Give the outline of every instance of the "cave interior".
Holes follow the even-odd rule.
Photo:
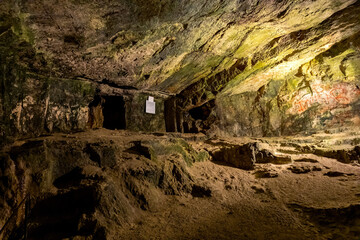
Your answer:
[[[0,2],[0,194],[0,240],[118,240],[159,239],[163,240],[228,239],[279,239],[360,240],[360,0],[176,0],[107,0],[62,0],[6,0]]]

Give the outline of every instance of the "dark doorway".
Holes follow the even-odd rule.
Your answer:
[[[165,124],[166,128],[166,132],[176,132],[177,130],[177,121],[176,117],[177,113],[176,99],[174,98],[170,98],[165,101],[164,107]]]
[[[103,114],[104,118],[103,127],[105,128],[114,130],[115,129],[125,129],[126,127],[125,112],[125,103],[123,97],[119,96],[107,96],[103,97],[105,101],[103,104]]]

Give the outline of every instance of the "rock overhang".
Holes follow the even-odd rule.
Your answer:
[[[358,104],[359,60],[359,4],[356,0],[340,1],[189,1],[134,1],[114,0],[105,4],[94,1],[66,1],[61,5],[47,1],[17,2],[13,1],[1,3],[2,13],[2,27],[3,59],[7,59],[4,64],[12,73],[5,76],[4,81],[11,85],[12,77],[19,78],[20,72],[28,72],[48,78],[62,79],[89,84],[103,95],[123,95],[137,89],[149,93],[156,92],[168,94],[165,98],[174,97],[185,120],[180,120],[180,131],[200,125],[218,134],[229,133],[237,135],[285,135],[337,126],[356,124]],[[190,117],[187,112],[215,101],[210,111],[210,124],[217,123],[215,128]],[[4,112],[20,115],[15,104],[8,104]],[[10,60],[11,50],[16,57],[15,62],[21,67],[13,67]],[[29,92],[19,94],[25,99],[33,87],[27,85]],[[4,35],[11,34],[15,41],[9,42]],[[69,84],[58,84],[67,93]],[[46,107],[46,97],[37,101]],[[325,109],[323,105],[329,105],[327,101],[334,103],[330,109]],[[321,96],[316,94],[319,89],[327,93]],[[3,106],[9,102],[3,93]],[[15,90],[6,86],[6,92]],[[34,77],[41,82],[42,77]]]

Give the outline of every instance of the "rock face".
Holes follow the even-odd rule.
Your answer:
[[[143,211],[151,209],[155,210],[164,200],[164,195],[182,195],[187,193],[202,197],[212,192],[195,184],[187,169],[193,163],[208,160],[209,156],[205,151],[195,151],[184,139],[170,138],[159,139],[150,141],[149,137],[130,142],[123,139],[113,138],[110,142],[91,139],[86,141],[58,136],[27,142],[19,146],[15,146],[0,155],[1,167],[1,175],[0,192],[3,197],[0,201],[1,210],[3,214],[0,218],[1,231],[0,239],[20,239],[26,227],[28,239],[61,239],[76,236],[81,239],[116,239],[116,231],[113,227],[118,228],[131,222],[139,220]],[[25,214],[24,205],[32,210]],[[24,222],[24,216],[32,220]],[[6,225],[9,218],[12,222]]]
[[[265,144],[261,144],[257,142],[252,143],[248,143],[243,145],[224,143],[215,143],[215,144],[210,141],[210,143],[215,145],[216,147],[209,152],[215,161],[228,163],[238,168],[248,170],[252,170],[256,163],[264,163],[283,164],[291,162],[291,158],[282,156],[275,156],[271,151],[269,146]]]
[[[290,135],[300,133],[310,134],[322,129],[359,125],[360,68],[359,17],[360,4],[357,0],[331,1],[318,0],[286,1],[263,0],[199,1],[140,1],[112,0],[105,3],[97,1],[63,1],[61,5],[56,1],[19,1],[11,0],[0,2],[0,53],[1,61],[0,74],[1,90],[0,101],[1,135],[2,141],[60,131],[74,131],[100,127],[108,120],[100,115],[104,110],[92,104],[95,98],[122,97],[113,105],[125,104],[125,126],[134,130],[196,132],[207,132],[211,134],[237,136],[246,135],[261,136]],[[143,113],[144,99],[154,94],[160,111],[155,115],[147,115]],[[134,124],[134,118],[141,123],[142,127]],[[167,111],[165,106],[170,106],[174,110]]]
[[[176,0],[62,0],[0,0],[0,196],[0,239],[123,239],[359,239],[359,212],[360,104],[360,0]],[[145,112],[147,100],[155,106],[155,113]]]

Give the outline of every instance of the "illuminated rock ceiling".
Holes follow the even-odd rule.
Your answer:
[[[9,124],[21,135],[35,129],[21,129],[21,124],[37,118],[51,130],[85,129],[88,112],[87,107],[96,92],[117,92],[120,88],[164,93],[176,97],[179,108],[184,114],[183,121],[196,131],[209,131],[215,134],[246,135],[287,135],[301,132],[306,133],[325,128],[358,125],[359,121],[360,29],[360,2],[355,0],[331,1],[316,0],[282,1],[269,0],[195,1],[138,0],[82,1],[35,1],[1,1],[1,48],[3,89],[2,102],[2,118],[9,118],[3,132],[7,132]],[[189,110],[211,104],[209,119],[197,119],[186,114]],[[25,113],[39,111],[42,115]],[[43,132],[42,128],[35,127],[37,132]],[[65,104],[72,110],[64,109]]]

